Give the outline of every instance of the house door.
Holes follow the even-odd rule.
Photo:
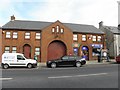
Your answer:
[[[23,47],[23,52],[25,57],[27,58],[31,58],[31,46],[27,44],[26,43]]]
[[[66,46],[63,42],[59,41],[54,41],[49,44],[47,54],[48,52],[47,56],[47,60],[50,60],[57,59],[65,55],[66,55]]]

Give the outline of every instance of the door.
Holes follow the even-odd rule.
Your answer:
[[[23,48],[23,52],[25,57],[29,59],[30,57],[31,59],[31,46],[27,44],[25,44]]]
[[[65,56],[61,58],[61,62],[57,63],[62,66],[62,65],[65,66],[63,65],[68,65],[68,56]]]
[[[89,60],[89,48],[87,46],[83,46],[82,49],[82,57],[86,59],[87,60]]]
[[[48,55],[47,53],[47,59],[50,60],[58,59],[59,58],[66,55],[66,46],[63,42],[59,41],[54,41],[50,43],[48,47],[48,53],[47,51]]]
[[[17,55],[17,66],[26,66],[26,62],[25,58],[21,55]]]

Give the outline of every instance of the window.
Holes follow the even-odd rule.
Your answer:
[[[59,31],[59,26],[57,26],[57,34]]]
[[[73,40],[76,41],[78,40],[78,35],[76,34],[73,35]]]
[[[73,56],[69,56],[69,59],[67,60],[74,60],[77,59]]]
[[[16,53],[17,52],[17,48],[16,47],[12,47],[12,53]]]
[[[30,32],[26,32],[25,35],[25,39],[30,39]]]
[[[93,36],[93,42],[97,41],[96,40],[96,36]]]
[[[17,55],[17,60],[25,60],[25,58],[23,56],[19,55]]]
[[[11,38],[11,33],[10,32],[6,32],[6,38]]]
[[[63,27],[62,29],[61,27],[61,33],[65,32],[64,31]]]
[[[36,39],[40,39],[40,35],[42,35],[40,33],[36,33]]]
[[[40,48],[35,48],[35,55],[40,55]]]
[[[16,38],[14,39],[18,38],[18,33],[17,32],[13,32],[13,38]]]
[[[92,56],[98,56],[100,51],[100,48],[93,48],[92,51]]]
[[[82,41],[86,41],[86,35],[82,35]]]
[[[98,36],[97,40],[98,38],[98,42],[101,42],[102,37],[100,36]]]
[[[7,46],[5,48],[5,53],[9,53],[10,52],[10,48],[11,47]]]
[[[53,34],[55,32],[55,28],[53,26],[52,31]]]
[[[120,53],[120,46],[119,48],[119,55]]]
[[[62,60],[68,60],[68,56],[64,56],[63,58],[62,56]]]

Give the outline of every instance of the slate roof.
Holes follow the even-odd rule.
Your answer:
[[[6,24],[3,26],[2,25],[2,29],[19,29],[32,30],[41,30],[45,27],[50,25],[51,24],[53,23],[51,22],[47,22],[33,21],[26,21],[18,20],[14,20],[16,21],[11,21]]]
[[[3,26],[2,25],[2,29],[19,29],[23,30],[21,29],[30,30],[44,30],[42,29],[52,24],[53,23],[55,22],[49,22],[35,21],[27,21],[17,20],[13,20],[15,21],[10,21],[6,24]],[[103,34],[105,33],[103,32],[99,29],[98,29],[92,25],[87,25],[79,24],[65,23],[61,23],[70,29],[74,32],[87,33]]]
[[[105,28],[109,30],[113,33],[116,34],[120,34],[120,30],[118,30],[118,27],[110,26],[105,26]]]

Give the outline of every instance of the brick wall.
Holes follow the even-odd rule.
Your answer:
[[[63,25],[61,22],[57,21],[55,22],[50,25],[46,27],[41,31],[42,30],[4,30],[5,32],[10,31],[12,35],[12,32],[17,31],[18,33],[18,39],[12,39],[14,38],[6,39],[5,37],[5,33],[2,34],[3,39],[1,40],[4,41],[2,47],[3,47],[2,49],[4,53],[5,46],[10,46],[10,48],[13,46],[17,46],[17,52],[19,53],[23,53],[23,47],[26,43],[27,44],[31,46],[31,57],[33,60],[35,52],[35,47],[40,47],[40,55],[38,61],[45,62],[47,61],[47,56],[48,46],[49,46],[51,42],[55,41],[59,41],[65,44],[67,51],[66,49],[66,54],[69,55],[71,53],[73,53],[73,43],[75,42],[80,44],[79,49],[79,54],[81,57],[82,53],[82,48],[83,46],[87,46],[89,50],[89,58],[90,60],[95,59],[97,59],[97,57],[93,57],[92,54],[92,49],[91,44],[103,44],[105,49],[106,47],[106,46],[105,42],[101,41],[103,42],[93,42],[91,37],[91,39],[88,38],[92,35],[98,36],[98,34],[87,34],[85,33],[87,41],[82,41],[82,37],[83,33],[74,32],[73,33],[71,29]],[[55,31],[56,32],[52,32],[52,28],[54,27],[56,31],[57,26],[59,26],[59,30],[63,29],[64,30],[63,33]],[[30,32],[31,34],[31,38],[28,40],[25,39],[25,32]],[[36,40],[35,38],[36,36],[36,32],[41,32],[41,38],[40,40]],[[74,33],[78,35],[78,39],[77,41],[73,41],[73,35]],[[12,52],[12,49],[9,50],[11,51],[9,52]],[[103,36],[105,35],[99,34],[102,36]]]
[[[40,40],[36,40],[35,38],[36,36],[36,32],[41,32],[39,31],[34,31],[30,30],[29,31],[31,34],[31,35],[30,39],[25,39],[25,32],[29,32],[28,31],[28,30],[20,30],[22,31],[18,30],[4,30],[5,32],[10,31],[12,35],[12,32],[17,31],[18,33],[18,38],[17,39],[13,39],[12,36],[10,39],[6,39],[5,37],[6,33],[3,34],[3,42],[4,40],[3,44],[2,48],[3,47],[2,49],[4,53],[5,47],[6,46],[10,46],[10,52],[12,52],[12,47],[15,46],[17,47],[17,53],[23,53],[23,47],[26,43],[27,44],[31,46],[31,57],[33,60],[35,52],[35,47],[40,47]],[[40,59],[39,60],[40,62]]]

